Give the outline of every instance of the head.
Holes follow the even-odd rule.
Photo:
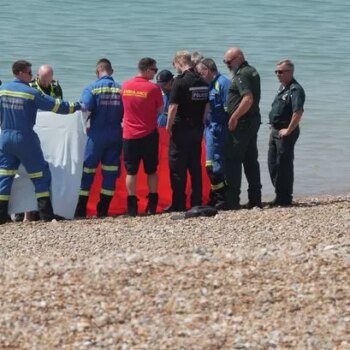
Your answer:
[[[149,57],[145,57],[140,60],[138,64],[139,75],[149,80],[153,80],[156,73],[158,72],[157,63],[154,59]]]
[[[287,59],[284,59],[277,63],[275,73],[276,74],[279,81],[284,85],[288,84],[293,78],[294,74],[294,64],[291,60]]]
[[[45,65],[40,66],[37,73],[37,78],[40,86],[44,87],[45,88],[49,87],[51,85],[53,78],[53,67],[47,64],[43,64]]]
[[[187,51],[177,51],[175,55],[173,61],[173,65],[176,70],[176,72],[181,74],[182,73],[186,70],[192,68],[191,54]]]
[[[200,53],[198,51],[194,51],[193,53],[192,51],[191,58],[192,68],[196,70],[197,70],[196,67],[199,62],[203,59],[204,59],[204,56]]]
[[[12,68],[13,75],[18,79],[19,79],[28,84],[31,82],[32,78],[32,64],[29,62],[24,60],[20,60],[13,63]]]
[[[209,83],[212,82],[217,75],[218,74],[218,70],[216,64],[214,60],[210,58],[205,58],[199,62],[196,67],[197,71],[204,80]]]
[[[224,56],[224,60],[223,61],[224,63],[231,72],[235,72],[238,68],[245,60],[244,54],[243,53],[241,49],[237,47],[233,47],[233,48],[228,49]]]
[[[113,74],[114,71],[113,70],[111,62],[107,59],[106,58],[102,58],[98,60],[96,64],[96,74],[98,78],[105,76],[109,76]]]
[[[159,72],[156,77],[157,84],[161,87],[162,90],[166,92],[170,91],[174,80],[174,75],[168,70],[163,70]]]

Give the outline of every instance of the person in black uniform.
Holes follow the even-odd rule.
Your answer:
[[[209,92],[208,84],[193,70],[191,60],[191,54],[186,51],[178,51],[174,57],[173,64],[179,74],[173,83],[170,95],[170,102],[168,112],[168,119],[166,127],[171,137],[169,147],[169,159],[170,175],[172,191],[172,202],[169,208],[165,210],[166,212],[186,210],[186,192],[187,170],[190,172],[192,189],[191,196],[191,207],[201,205],[202,203],[202,180],[201,149],[204,126],[204,122],[209,108],[208,100]]]
[[[286,59],[277,63],[275,73],[281,84],[273,103],[269,116],[271,127],[271,132],[269,141],[268,162],[269,171],[272,183],[275,188],[276,198],[269,204],[273,206],[288,206],[292,204],[294,175],[293,166],[295,144],[300,134],[299,123],[303,114],[303,108],[305,100],[305,93],[302,87],[294,78],[294,63],[290,60]]]
[[[228,207],[233,210],[240,209],[240,200],[242,169],[243,165],[248,184],[248,201],[246,208],[250,209],[254,207],[262,207],[261,198],[261,191],[260,168],[258,160],[257,137],[261,121],[259,106],[260,96],[260,78],[256,69],[248,64],[241,49],[235,47],[229,49],[224,56],[224,62],[233,74],[232,83],[228,93],[227,107],[227,111],[229,115],[229,120],[228,124],[229,130],[226,149],[226,176],[228,187],[227,195]]]

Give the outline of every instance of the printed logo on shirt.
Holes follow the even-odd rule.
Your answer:
[[[198,87],[193,87],[189,88],[189,90],[191,93],[192,97],[192,101],[204,101],[208,100],[208,96],[209,94],[208,90],[209,90],[207,86],[202,86]]]
[[[108,106],[109,105],[118,106],[121,104],[120,101],[120,95],[118,94],[111,94],[107,95],[101,95],[100,98],[100,105],[104,105]]]
[[[124,89],[126,90],[122,90],[122,95],[125,96],[133,96],[143,98],[147,98],[148,94],[148,92],[146,91],[133,90],[129,89]]]
[[[24,100],[20,98],[13,97],[7,96],[2,96],[1,101],[4,108],[19,110],[23,110],[24,108]]]

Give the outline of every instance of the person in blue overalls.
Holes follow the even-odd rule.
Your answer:
[[[158,127],[166,127],[169,103],[170,93],[171,89],[174,79],[174,75],[168,70],[162,70],[157,74],[156,79],[157,84],[161,87],[164,105],[162,113],[161,112],[158,116],[157,124],[158,122]]]
[[[224,153],[227,131],[228,115],[226,111],[226,103],[228,91],[230,84],[230,80],[219,73],[215,61],[210,58],[205,58],[198,63],[196,67],[198,72],[209,84],[209,97],[210,109],[205,124],[205,128],[204,132],[206,145],[206,170],[211,183],[211,189],[209,195],[210,199],[208,204],[214,206],[218,209],[227,209],[226,196],[226,192],[227,188],[225,176]]]
[[[86,144],[81,185],[79,198],[75,213],[75,217],[85,217],[86,215],[89,192],[98,166],[101,161],[103,181],[100,193],[100,199],[97,205],[97,217],[104,217],[108,215],[109,206],[115,192],[116,180],[120,173],[120,158],[122,147],[122,129],[123,107],[120,93],[121,85],[114,81],[112,77],[113,69],[110,60],[103,58],[96,63],[96,70],[97,80],[84,89],[81,97],[81,101],[91,113],[89,118],[90,124],[87,134],[88,138]]]
[[[38,209],[41,220],[50,221],[55,218],[50,197],[51,176],[48,164],[44,158],[39,139],[33,128],[36,121],[36,114],[38,109],[63,114],[69,114],[82,109],[82,105],[79,102],[73,103],[68,102],[48,96],[29,86],[32,76],[32,66],[30,62],[23,60],[15,62],[12,66],[12,71],[15,77],[14,81],[5,84],[0,87],[0,127],[1,131],[0,136],[0,224],[6,223],[9,219],[8,212],[8,205],[13,181],[20,163],[22,163],[33,183],[38,203]]]

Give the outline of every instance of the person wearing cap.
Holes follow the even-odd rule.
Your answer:
[[[170,93],[171,89],[174,79],[174,75],[168,70],[162,70],[157,74],[156,78],[157,84],[161,87],[164,105],[163,110],[158,116],[158,127],[166,127],[169,103]]]
[[[100,199],[97,205],[97,217],[104,217],[108,215],[109,206],[115,192],[116,180],[119,176],[120,172],[120,159],[122,148],[122,131],[123,107],[121,99],[121,85],[113,80],[113,70],[111,62],[105,58],[100,58],[96,64],[96,72],[97,80],[85,88],[80,99],[91,113],[89,117],[90,125],[87,132],[87,139],[84,158],[83,170],[78,203],[76,208],[75,217],[86,217],[88,197],[98,165],[101,161],[102,178],[103,176],[102,187],[100,193]]]
[[[202,204],[202,176],[201,151],[203,135],[204,123],[209,108],[208,99],[209,92],[208,85],[193,69],[191,58],[191,54],[187,51],[180,51],[175,54],[173,62],[175,68],[179,75],[175,78],[170,95],[170,101],[168,114],[167,129],[170,135],[169,149],[168,153],[172,194],[172,203],[164,212],[181,211],[186,210],[186,192],[187,170],[191,177],[191,207],[197,206]]]
[[[138,64],[138,75],[124,82],[122,89],[122,97],[124,108],[123,147],[124,163],[127,172],[126,179],[126,188],[128,193],[127,202],[127,215],[132,216],[138,216],[138,199],[136,196],[136,181],[141,159],[143,162],[144,170],[147,175],[147,181],[149,192],[147,196],[148,202],[145,210],[147,214],[155,215],[158,203],[158,178],[157,171],[159,159],[159,136],[157,126],[157,115],[163,111],[163,100],[161,90],[159,86],[151,82],[154,78],[158,70],[156,60],[149,57],[143,57]]]
[[[227,205],[226,194],[227,188],[224,163],[225,161],[225,144],[227,136],[227,129],[228,117],[226,104],[228,92],[231,83],[229,79],[219,73],[215,61],[210,58],[206,58],[197,63],[196,67],[197,71],[205,81],[209,83],[209,97],[210,109],[205,122],[205,129],[204,133],[206,145],[206,170],[211,184],[211,188],[209,196],[210,199],[208,204],[222,210],[227,209]]]
[[[293,164],[294,158],[294,148],[300,133],[299,124],[304,110],[305,94],[304,90],[294,77],[294,65],[291,60],[286,59],[277,63],[275,73],[281,85],[273,102],[269,116],[271,127],[271,132],[269,141],[268,160],[268,167],[272,183],[275,189],[275,198],[270,204],[270,206],[287,206],[292,205],[294,175],[294,168]]]

